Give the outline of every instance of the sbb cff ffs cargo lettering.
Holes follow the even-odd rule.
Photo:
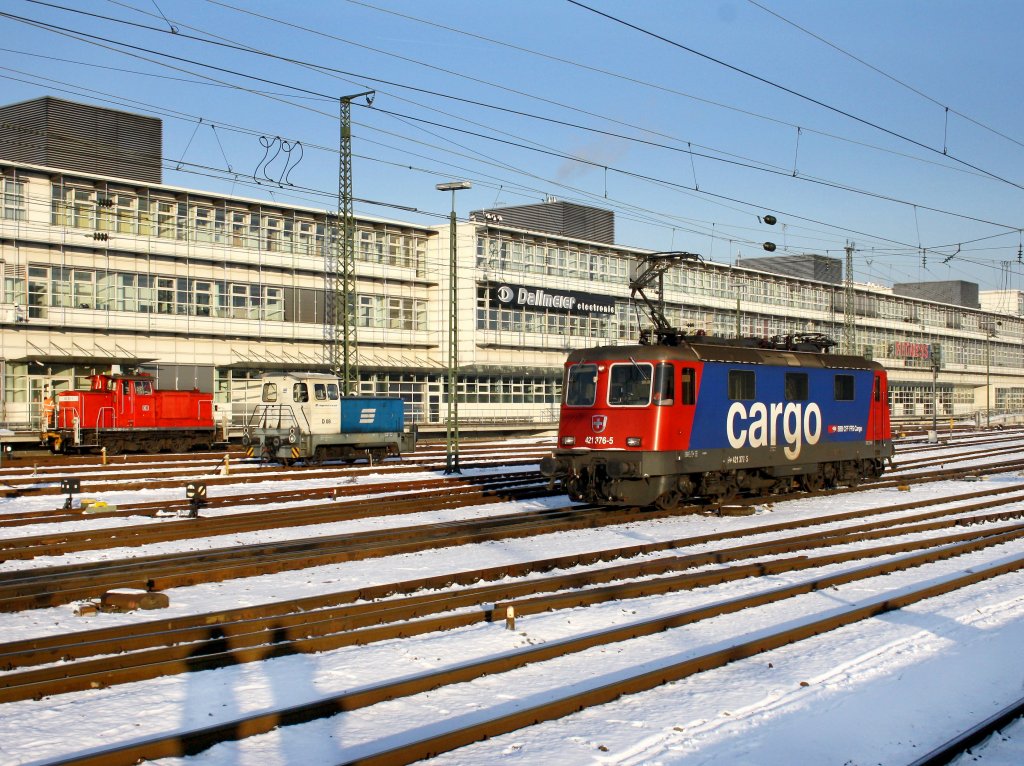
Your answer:
[[[775,494],[798,488],[810,491],[878,477],[893,454],[886,373],[879,364],[860,357],[823,353],[831,341],[820,347],[786,338],[767,341],[691,336],[671,344],[592,348],[573,352],[566,362],[557,449],[541,462],[541,472],[555,484],[561,484],[573,500],[610,505],[654,505],[667,510],[695,497],[720,504],[739,494]]]

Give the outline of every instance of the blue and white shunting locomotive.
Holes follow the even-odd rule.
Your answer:
[[[243,444],[248,447],[249,454],[286,464],[301,461],[308,465],[319,464],[328,459],[338,459],[353,462],[362,457],[376,462],[387,456],[413,452],[417,433],[405,430],[403,400],[399,398],[356,396],[342,396],[340,380],[335,376],[321,373],[267,373],[262,376],[261,397],[243,432]]]

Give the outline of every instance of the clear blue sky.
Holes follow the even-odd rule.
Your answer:
[[[730,0],[726,2],[580,0],[593,11],[565,0],[484,1],[308,0],[302,3],[187,0],[59,0],[54,5],[8,0],[0,11],[63,27],[64,35],[1,16],[3,102],[53,95],[162,116],[166,183],[336,208],[339,96],[375,89],[373,106],[353,105],[354,194],[358,213],[423,223],[441,222],[451,199],[433,188],[437,182],[468,178],[475,186],[457,196],[460,218],[473,208],[541,201],[546,195],[615,209],[618,243],[659,250],[684,249],[721,263],[765,254],[759,243],[770,239],[783,251],[840,254],[847,239],[856,242],[855,278],[878,283],[965,278],[988,288],[1024,288],[1024,264],[1017,262],[1024,217],[1024,59],[1020,47],[1024,10],[1022,2]],[[301,143],[286,171],[283,154],[263,173],[261,136]],[[307,67],[187,38],[215,39],[302,62]],[[150,27],[153,31],[59,9],[61,5]],[[758,222],[768,212],[779,218],[774,228]]]

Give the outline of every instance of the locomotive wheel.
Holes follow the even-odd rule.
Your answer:
[[[806,492],[817,492],[824,488],[824,480],[820,472],[815,472],[802,475],[800,478],[800,488]]]
[[[661,511],[669,511],[679,507],[681,498],[678,492],[673,491],[669,491],[662,494],[657,497],[654,504],[657,509]]]
[[[823,480],[823,487],[829,489],[833,488],[837,486],[838,473],[836,463],[828,463],[821,467],[821,473]]]
[[[321,466],[324,461],[324,455],[322,450],[318,448],[310,455],[305,458],[305,464],[312,467]]]

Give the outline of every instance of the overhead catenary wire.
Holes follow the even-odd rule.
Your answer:
[[[773,81],[673,40],[669,38],[587,5],[577,0],[565,0],[567,2],[612,21],[721,66],[827,110],[906,142],[925,150],[947,157],[954,161],[1023,191],[1024,185],[968,162],[963,159],[869,120]]]
[[[270,56],[291,63],[296,63],[305,66],[310,66],[317,69],[325,69],[329,71],[340,71],[327,67],[322,67],[319,65],[312,65],[305,62],[299,62],[294,59],[279,56],[252,48],[249,46],[239,46],[234,44],[208,40],[207,38],[192,37],[200,42],[208,42],[220,45],[224,45],[248,52]],[[224,68],[205,64],[191,59],[187,59],[162,52],[142,48],[125,43],[117,43],[137,50],[141,50],[158,55],[167,57],[200,66],[207,66],[216,70],[233,74],[237,76],[250,77],[249,75]],[[86,12],[66,8],[53,3],[43,2],[43,0],[26,0],[29,2],[39,5],[44,5],[64,10],[68,10],[87,15],[132,25],[141,27],[148,30],[162,33],[166,33],[165,30],[116,19]],[[813,183],[819,183],[830,186],[834,188],[849,191],[853,191],[856,193],[862,193],[882,199],[887,199],[890,201],[896,201],[913,206],[915,203],[905,201],[883,195],[866,192],[862,190],[856,190],[851,187],[832,182],[828,182],[808,177],[801,177],[801,180],[806,180]],[[401,115],[407,119],[414,120],[441,127],[451,130],[455,130],[479,137],[490,138],[490,140],[501,140],[491,137],[487,137],[472,131],[468,131],[450,126],[445,126],[439,123],[424,120],[421,118],[409,115]],[[739,163],[711,155],[700,155],[709,159],[734,164],[764,172],[771,172],[771,170],[753,165],[743,163]],[[1001,224],[998,224],[987,220],[968,216],[961,216],[975,221],[1015,229],[1018,227]],[[555,156],[558,156],[587,164],[593,164],[582,158],[555,152]],[[954,215],[959,215],[945,211],[924,206],[919,206],[924,209],[928,209],[934,212],[941,212]],[[615,134],[610,134],[628,140],[639,140]],[[305,89],[296,87],[300,92],[305,91],[310,94],[316,93]],[[315,94],[327,99],[333,98],[327,94]],[[583,126],[572,125],[574,128],[590,130]],[[674,147],[668,147],[660,144],[658,148],[675,149]],[[42,24],[60,29],[54,25],[49,25],[44,22],[35,22]],[[261,81],[267,81],[262,78],[252,76],[252,78]],[[534,115],[527,115],[527,113],[516,112],[526,116],[537,117]],[[513,142],[509,145],[514,145],[523,146],[517,142]],[[13,15],[9,14],[0,13],[0,16],[6,15],[13,17]],[[386,110],[377,109],[378,112],[386,112]],[[536,149],[536,151],[548,151],[544,149]],[[568,0],[575,4],[579,4],[572,0]],[[395,85],[389,81],[381,81]],[[479,105],[483,102],[473,102]],[[798,177],[794,171],[793,177]],[[96,37],[91,35],[86,35],[89,37]],[[695,187],[694,191],[699,191]],[[393,115],[398,113],[391,112]],[[372,80],[375,78],[366,78]],[[408,87],[403,85],[399,87]],[[500,109],[502,107],[493,107]],[[542,120],[547,118],[538,118]],[[691,153],[691,160],[693,155]]]
[[[756,7],[838,52],[933,104],[942,108],[947,122],[949,112],[983,129],[1024,149],[1024,142],[1014,138],[1005,133],[962,112],[947,105],[916,87],[900,79],[843,48],[820,35],[798,24],[790,19],[754,0],[747,0],[750,4]],[[944,154],[946,153],[944,141]]]
[[[738,200],[733,200],[738,204],[760,207],[766,207],[763,205],[757,205],[748,201]],[[1006,224],[999,224],[981,219],[971,218],[971,220],[976,220],[980,222],[1000,226],[1006,226]],[[640,174],[636,174],[637,176],[653,182],[661,182],[661,179],[657,179],[647,176],[643,176]],[[570,155],[562,154],[558,156],[560,156],[575,160],[580,159]],[[831,224],[819,221],[813,221],[818,224],[825,226],[831,226]],[[855,232],[862,236],[873,236],[862,232]],[[413,120],[420,119],[418,118],[406,115],[406,117]],[[608,164],[602,164],[601,168],[608,168]],[[949,212],[947,211],[935,210],[938,212]],[[1016,230],[1020,227],[1014,226],[1013,229]],[[450,128],[450,126],[441,126],[439,127]],[[842,188],[841,185],[837,185],[836,188]],[[723,197],[723,199],[731,199],[733,198]],[[242,74],[238,76],[247,76]],[[715,160],[720,158],[711,158]],[[915,203],[906,203],[910,205]],[[616,170],[612,167],[613,172]],[[245,90],[249,89],[241,88]]]

